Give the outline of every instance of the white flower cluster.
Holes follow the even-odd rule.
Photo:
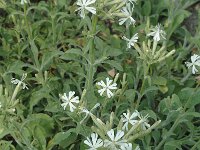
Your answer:
[[[150,128],[150,124],[148,124],[147,117],[148,119],[148,115],[144,117],[136,110],[136,111],[131,114],[130,113],[128,110],[127,113],[123,113],[122,120],[124,124],[121,130],[117,130],[115,133],[114,129],[111,129],[106,132],[107,135],[105,139],[103,141],[103,138],[98,138],[98,134],[97,133],[93,133],[91,134],[91,138],[87,137],[84,143],[89,146],[89,150],[96,150],[97,148],[101,148],[103,147],[112,150],[132,150],[132,144],[127,141],[125,137],[125,132],[129,133],[129,127],[128,129],[129,124],[132,126],[136,125],[136,123],[138,123],[140,127],[141,130],[148,130],[146,129]],[[140,150],[139,146],[138,146],[134,149],[136,150]],[[99,119],[97,118],[97,120],[101,120]]]
[[[147,121],[148,115],[144,117],[140,114],[137,110],[131,114],[130,115],[130,111],[128,109],[127,113],[123,113],[122,119],[124,123],[124,124],[122,128],[122,129],[127,131],[130,129],[128,128],[130,123],[132,127],[134,125],[137,123],[141,122],[141,129],[144,130],[148,129],[150,126],[150,124],[148,124],[148,119]]]
[[[110,90],[116,90],[117,88],[117,83],[113,83],[113,80],[110,80],[107,76],[106,80],[106,84],[102,79],[101,81],[96,83],[99,87],[98,94],[99,92],[100,96],[103,96],[104,93],[106,93],[106,95],[109,99],[110,98],[114,96],[114,93]],[[64,93],[62,96],[60,93],[60,99],[61,99],[63,103],[61,105],[65,111],[66,109],[66,108],[69,104],[70,111],[73,112],[77,108],[74,103],[78,104],[79,102],[79,98],[78,96],[74,96],[75,94],[75,92],[74,91],[70,91],[67,96],[67,93]],[[87,109],[83,109],[85,112],[86,114]],[[94,108],[98,107],[99,105],[99,104],[98,102],[98,106],[94,106],[96,107]]]
[[[136,0],[121,0],[123,1],[127,4],[126,5],[125,7],[122,7],[121,14],[120,13],[121,18],[119,20],[119,24],[122,25],[123,25],[125,22],[127,26],[134,25],[136,21],[134,19],[132,16],[134,5],[135,2],[136,4]],[[96,8],[92,6],[90,6],[96,2],[96,0],[78,0],[76,4],[78,5],[78,8],[74,11],[78,11],[78,13],[80,16],[80,17],[84,19],[86,15],[87,12],[89,12],[95,15],[96,15]]]
[[[196,66],[200,67],[200,56],[196,54],[195,54],[191,56],[191,62],[185,62],[185,63],[188,68],[192,67],[192,73],[194,74],[199,71],[197,70]]]
[[[133,150],[132,145],[131,143],[127,143],[127,140],[123,139],[124,135],[124,131],[120,130],[117,130],[116,134],[115,135],[114,129],[112,129],[107,132],[108,139],[105,139],[104,141],[100,138],[98,138],[98,134],[97,133],[93,133],[91,134],[91,138],[87,137],[87,138],[88,139],[83,142],[90,147],[88,150],[98,150],[96,149],[104,147],[111,150]],[[140,150],[139,146],[138,146],[134,149],[136,150]]]
[[[165,31],[161,29],[161,25],[159,24],[154,28],[149,29],[153,32],[148,33],[147,36],[152,36],[154,41],[158,42],[159,41],[162,39],[167,39],[165,38],[166,34]],[[132,45],[133,47],[136,42],[137,44],[138,38],[138,33],[137,33],[130,38],[132,39],[128,39],[128,38],[124,36],[121,38],[128,42],[127,45],[128,48],[131,48]]]

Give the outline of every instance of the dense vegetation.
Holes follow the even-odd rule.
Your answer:
[[[0,150],[75,150],[94,149],[147,150],[200,150],[200,78],[199,74],[200,66],[200,13],[198,0],[61,0],[32,1],[24,0],[0,0]]]

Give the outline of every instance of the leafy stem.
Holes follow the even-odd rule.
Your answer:
[[[90,60],[87,78],[86,87],[87,91],[90,91],[91,90],[93,86],[93,82],[94,68],[95,55],[94,40],[95,35],[96,31],[97,20],[98,20],[97,16],[95,14],[92,18],[92,27],[90,33],[92,36],[91,38],[92,42],[90,43],[89,54],[89,60]]]
[[[146,65],[145,61],[144,63],[143,61],[144,76],[144,77],[140,91],[141,95],[143,95],[144,90],[147,78],[148,73],[150,68],[150,64]],[[135,109],[138,109],[140,102],[142,97],[139,97],[137,100],[136,104]]]

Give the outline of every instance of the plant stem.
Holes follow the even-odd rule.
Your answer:
[[[52,21],[51,19],[52,23],[52,27],[53,37],[53,46],[55,46],[55,16],[54,15],[51,17]]]
[[[179,122],[179,118],[180,119],[182,115],[180,117],[180,114],[178,118],[177,118],[172,126],[167,134],[161,141],[155,149],[156,150],[160,150],[163,145],[165,142],[170,136],[173,132],[177,126]]]
[[[24,5],[24,20],[25,18],[26,27],[28,31],[28,37],[30,41],[32,38],[31,29],[27,19],[27,12],[26,5]]]
[[[195,150],[196,149],[199,144],[200,146],[200,139],[191,149],[191,150]]]
[[[92,37],[91,41],[92,39],[92,41],[90,45],[89,54],[90,63],[89,64],[88,76],[87,80],[86,84],[87,83],[86,87],[87,91],[90,91],[91,90],[93,86],[93,82],[94,68],[95,53],[94,50],[95,50],[94,45],[94,39],[96,31],[97,19],[98,19],[96,15],[94,15],[92,19],[92,28],[90,34],[91,32]]]
[[[144,77],[140,91],[141,95],[143,95],[144,90],[146,82],[146,77],[148,74],[150,66],[150,65],[149,63],[146,67],[145,61],[143,64],[144,72]],[[142,96],[140,97],[138,97],[136,104],[135,109],[138,109],[140,101],[141,101]]]
[[[18,92],[21,84],[23,82],[20,81],[15,88],[15,89],[12,96],[11,101],[15,101],[13,100],[15,99]]]

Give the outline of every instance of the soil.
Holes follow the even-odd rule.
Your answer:
[[[200,2],[198,2],[192,6],[188,8],[189,9],[187,10],[191,12],[191,15],[186,19],[185,20],[183,23],[188,31],[190,31],[190,33],[194,36],[198,27],[198,25],[200,22],[199,17],[200,19]]]

